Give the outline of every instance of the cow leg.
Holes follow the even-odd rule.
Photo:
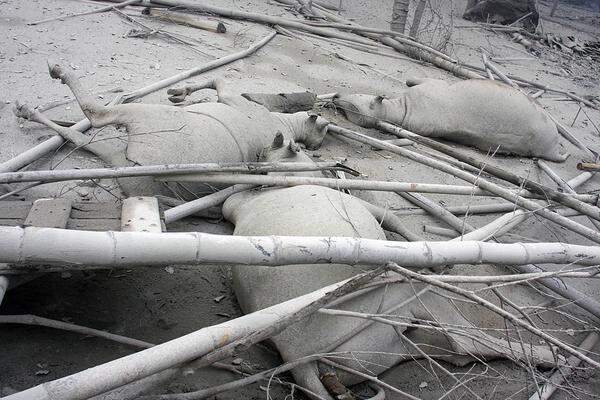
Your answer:
[[[105,142],[93,142],[93,138],[71,128],[61,126],[55,123],[37,110],[33,109],[26,105],[17,103],[14,112],[16,116],[44,125],[58,133],[62,137],[76,146],[87,150],[94,154],[111,166],[123,166],[128,164],[124,154],[114,147]]]
[[[75,74],[71,71],[57,64],[49,64],[49,72],[51,77],[55,79],[59,79],[70,88],[84,113],[94,127],[100,127],[112,124],[126,124],[131,118],[128,117],[132,110],[136,109],[136,105],[120,105],[106,106],[96,100],[83,86]]]
[[[308,389],[325,399],[329,400],[333,400],[331,396],[323,384],[320,379],[320,374],[317,362],[311,362],[298,366],[291,371],[296,383],[300,386]]]

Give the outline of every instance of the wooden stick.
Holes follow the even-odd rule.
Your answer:
[[[159,20],[175,23],[192,27],[217,33],[226,33],[227,30],[225,25],[219,21],[201,20],[196,18],[192,18],[190,15],[171,11],[163,11],[148,7],[141,13],[144,15],[155,18]]]
[[[473,196],[492,196],[497,195],[472,186],[419,183],[397,182],[370,180],[344,180],[329,178],[294,176],[255,175],[245,174],[222,174],[182,175],[175,175],[159,176],[155,180],[164,181],[189,182],[197,182],[227,184],[243,184],[277,186],[283,186],[288,187],[302,185],[316,185],[328,187],[335,189],[366,190],[383,191],[406,192],[434,193]],[[513,198],[518,194],[532,198],[541,199],[546,197],[530,192],[505,189]],[[568,195],[579,200],[593,202],[597,200],[597,195],[579,194],[575,195]],[[540,206],[536,203],[536,207],[534,211],[539,210]],[[388,145],[399,148],[398,146]]]
[[[586,362],[600,369],[600,363],[594,360],[567,344],[544,332],[537,327],[533,326],[501,308],[477,295],[464,289],[439,281],[435,278],[419,274],[393,264],[389,265],[390,269],[408,278],[414,279],[449,291],[463,296],[499,315],[510,321],[515,325],[519,326],[535,335],[540,337],[581,360]]]
[[[445,228],[426,224],[423,227],[423,231],[429,233],[449,238],[456,238],[457,232],[453,229]],[[507,233],[503,233],[502,237],[506,238],[514,242],[538,242],[536,240],[519,235],[515,234]],[[500,235],[495,233],[494,237],[498,237]],[[492,239],[488,235],[487,240]],[[486,239],[485,237],[481,239]]]
[[[191,77],[209,71],[251,55],[269,42],[277,33],[272,31],[268,36],[252,45],[248,49],[238,52],[213,60],[202,66],[191,69],[175,75],[171,77],[129,93],[118,96],[111,101],[110,105],[116,104],[122,101],[126,102],[135,100]],[[31,163],[49,152],[56,150],[65,143],[64,139],[57,134],[49,139],[24,152],[12,159],[0,164],[0,172],[16,171]],[[85,119],[71,127],[83,133],[92,126],[89,120]]]
[[[85,335],[93,336],[102,338],[116,342],[136,347],[145,348],[149,348],[153,346],[153,344],[143,341],[91,328],[65,322],[41,317],[28,314],[26,315],[0,315],[0,324],[12,324],[33,325],[46,327],[78,333]]]
[[[392,145],[359,133],[335,126],[330,125],[328,130],[367,144],[399,154],[419,163],[432,167],[457,177],[507,200],[515,202],[519,206],[539,214],[541,216],[575,232],[595,242],[600,243],[600,233],[584,226],[567,218],[540,207],[536,202],[527,199],[501,186],[486,180],[480,177],[454,167],[445,163],[426,157],[407,149]],[[592,212],[586,209],[586,215],[593,216],[600,221],[600,209],[588,205],[592,210]]]
[[[185,174],[198,174],[222,172],[239,172],[260,174],[270,172],[287,172],[329,170],[342,170],[356,176],[360,174],[338,162],[317,162],[295,163],[273,162],[249,162],[247,163],[215,163],[150,165],[126,167],[99,168],[87,169],[73,169],[0,173],[0,183],[33,182],[51,182],[86,179],[98,179],[143,176],[159,176]]]
[[[600,264],[600,247],[576,245],[563,243],[520,243],[508,244],[473,241],[451,242],[403,242],[343,237],[243,236],[212,235],[198,232],[170,233],[77,231],[64,229],[28,227],[0,227],[0,262],[15,265],[0,268],[0,272],[20,270],[45,271],[48,265],[64,265],[74,269],[84,269],[98,267],[162,266],[172,264],[223,264],[272,266],[298,264],[321,264],[325,263],[381,265],[390,260],[412,267],[427,267],[441,265],[495,263],[502,265],[520,265],[534,263],[544,263],[593,265]]]
[[[142,2],[142,0],[125,0],[118,4],[108,6],[94,10],[75,14],[71,14],[62,16],[54,17],[42,20],[31,22],[26,25],[37,25],[48,22],[59,20],[63,20],[69,18],[88,15],[110,11],[114,9],[118,9],[123,8],[129,5],[134,5],[138,3]]]
[[[600,171],[600,164],[594,163],[581,162],[577,164],[577,169],[583,171],[591,171],[595,172]]]
[[[531,215],[519,209],[508,213],[486,225],[478,229],[473,229],[470,233],[465,233],[465,227],[469,225],[463,222],[463,229],[459,230],[460,235],[450,241],[458,241],[481,240],[485,241],[491,238],[498,238],[526,220]]]
[[[554,372],[548,380],[542,387],[529,397],[529,400],[549,400],[557,389],[566,379],[570,375],[575,372],[575,368],[577,368],[581,362],[580,357],[572,356],[567,359],[566,365],[561,366],[558,370]],[[582,351],[589,352],[598,343],[600,336],[595,332],[591,332],[578,347]]]
[[[258,333],[285,328],[287,324],[296,322],[295,316],[300,315],[305,317],[330,302],[337,297],[359,287],[374,277],[373,273],[367,273],[326,287],[310,293],[264,309],[211,327],[204,328],[184,336],[125,357],[96,366],[66,377],[44,383],[21,392],[5,397],[6,400],[74,400],[85,399],[100,394],[200,357],[214,350],[241,339],[249,337],[262,338]],[[151,232],[142,235],[153,235]],[[376,273],[381,274],[380,268]]]

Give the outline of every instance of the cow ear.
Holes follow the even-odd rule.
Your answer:
[[[310,113],[308,118],[309,122],[314,123],[316,122],[319,116],[317,115],[319,114],[311,113]]]
[[[283,147],[284,138],[283,134],[279,131],[278,131],[275,136],[271,147],[274,149],[280,148]]]

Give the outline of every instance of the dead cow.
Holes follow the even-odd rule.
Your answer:
[[[15,114],[50,127],[67,140],[94,153],[111,166],[147,165],[158,164],[256,161],[262,149],[268,145],[276,132],[282,132],[285,137],[305,144],[308,149],[315,149],[319,147],[326,133],[327,121],[320,117],[303,112],[288,114],[270,112],[264,107],[231,92],[222,80],[207,81],[203,86],[217,90],[218,102],[196,104],[185,107],[153,104],[124,104],[104,106],[91,96],[83,87],[73,72],[58,65],[49,65],[50,76],[59,79],[71,89],[85,114],[95,128],[112,124],[125,125],[128,137],[126,153],[108,141],[98,141],[75,130],[59,126],[37,111],[23,105],[16,105]],[[146,179],[128,179],[120,180],[122,189],[128,195],[154,194],[157,189]]]
[[[437,79],[409,79],[406,83],[409,88],[401,92],[399,98],[387,99],[381,96],[359,94],[338,96],[333,102],[346,116],[350,121],[360,126],[370,128],[376,127],[378,120],[387,121],[424,136],[439,138],[476,147],[486,152],[493,152],[541,158],[553,161],[564,161],[567,155],[561,142],[556,126],[540,106],[524,94],[517,90],[504,84],[492,81],[473,79],[450,84]]]
[[[324,352],[355,352],[334,357],[335,361],[368,374],[379,374],[402,361],[424,357],[419,351],[461,366],[477,359],[511,358],[520,360],[531,358],[534,364],[551,365],[555,362],[551,348],[513,342],[491,337],[480,331],[472,335],[458,332],[452,329],[426,329],[428,322],[436,326],[474,326],[455,305],[433,290],[420,295],[419,300],[411,299],[423,286],[404,283],[379,287],[336,304],[333,308],[377,314],[394,314],[406,317],[397,321],[424,325],[424,329],[398,328],[377,323],[371,324],[357,318],[334,316],[318,313],[288,328],[272,339],[284,360],[289,361]],[[223,215],[235,225],[234,235],[338,236],[386,239],[383,229],[359,199],[332,189],[318,186],[303,185],[289,188],[253,190],[233,195],[223,205]],[[242,310],[249,313],[310,292],[361,273],[365,267],[336,264],[320,265],[289,265],[277,267],[257,266],[234,266],[232,270],[234,289]],[[312,362],[296,367],[292,372],[297,383],[325,398],[332,399],[318,377],[324,372],[322,363]],[[266,153],[266,161],[278,160],[307,162],[311,159],[292,143],[285,144],[280,135]],[[350,385],[360,382],[362,378],[340,371],[336,371],[343,384]],[[408,341],[421,344],[418,351]],[[302,175],[318,173],[296,173]]]
[[[534,0],[471,0],[468,3],[462,18],[469,20],[506,25],[512,24],[520,20],[524,28],[531,32],[535,32],[539,21],[539,15]]]

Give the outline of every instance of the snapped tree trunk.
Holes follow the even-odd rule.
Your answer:
[[[391,30],[404,34],[405,30],[406,22],[409,8],[409,4],[410,0],[394,0],[392,11],[391,21],[390,26]]]

